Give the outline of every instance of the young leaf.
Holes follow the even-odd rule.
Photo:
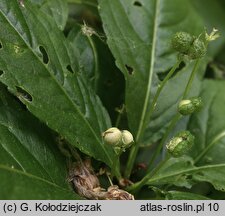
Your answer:
[[[9,90],[19,98],[27,107],[30,111],[62,136],[72,145],[77,147],[84,153],[104,162],[110,166],[114,157],[114,153],[112,149],[104,145],[101,137],[101,133],[111,126],[110,121],[107,113],[100,101],[83,77],[73,68],[71,59],[76,57],[72,53],[67,41],[63,35],[52,20],[41,11],[36,9],[31,3],[25,1],[23,7],[15,1],[4,0],[0,2],[0,39],[2,47],[0,50],[0,68],[2,72],[0,80],[7,85]]]
[[[0,195],[0,199],[71,199],[79,198],[69,187],[67,179],[67,172],[66,162],[59,151],[56,147],[56,143],[49,129],[21,107],[19,103],[0,85],[0,165],[0,184],[1,190]]]
[[[115,0],[111,1],[99,0],[99,9],[103,22],[104,29],[108,39],[108,43],[116,59],[117,65],[125,75],[126,83],[126,102],[129,124],[138,142],[141,138],[141,134],[143,135],[146,118],[151,102],[152,97],[159,83],[158,74],[166,71],[172,67],[176,61],[176,55],[171,49],[171,45],[170,41],[173,34],[178,31],[186,31],[199,34],[203,29],[201,21],[187,0],[181,1],[177,0],[170,4],[165,0],[155,0],[151,1],[147,0],[138,1],[122,0]],[[173,105],[167,103],[167,107]],[[115,16],[115,9],[117,12]]]

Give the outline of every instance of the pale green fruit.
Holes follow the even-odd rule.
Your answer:
[[[111,127],[113,128],[110,128],[104,132],[103,131],[102,137],[103,135],[103,139],[105,143],[113,146],[117,146],[121,145],[122,133],[118,128],[115,127]]]
[[[122,133],[122,146],[123,148],[127,148],[131,146],[130,145],[134,142],[133,136],[129,131],[125,130],[123,130]]]

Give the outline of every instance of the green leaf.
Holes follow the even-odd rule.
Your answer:
[[[67,171],[65,158],[64,158],[56,147],[56,142],[50,130],[24,109],[1,85],[0,88],[0,170],[0,185],[1,189],[0,196],[1,199],[60,199],[61,194],[63,199],[74,199],[79,197],[70,189],[67,179]]]
[[[138,1],[122,0],[107,1],[103,0],[99,0],[99,11],[102,18],[104,29],[108,39],[109,46],[116,59],[117,65],[124,74],[126,81],[126,106],[130,128],[138,141],[144,130],[143,124],[146,120],[146,116],[150,106],[152,97],[160,81],[158,75],[167,71],[176,63],[176,55],[171,49],[170,41],[172,34],[178,31],[187,31],[197,35],[204,30],[201,21],[187,0],[177,0],[170,4],[165,0],[155,0],[151,1],[147,0]],[[171,106],[172,104],[166,103],[166,106]],[[117,12],[115,16],[115,9]]]
[[[191,187],[194,183],[194,181],[207,182],[211,183],[215,188],[215,189],[223,191],[225,190],[225,164],[206,165],[198,167],[197,167],[193,165],[193,161],[191,158],[187,157],[182,157],[180,158],[170,158],[162,167],[148,182],[149,185],[162,185],[169,184],[178,186],[183,187],[191,188]]]
[[[89,5],[87,6],[97,7],[97,0],[67,0],[68,3],[80,4]]]
[[[98,63],[99,65],[98,59],[98,55],[95,44],[92,38],[83,34],[82,29],[82,27],[78,25],[75,25],[71,31],[69,32],[68,39],[70,44],[73,49],[74,55],[77,56],[77,59],[74,59],[73,65],[78,67],[77,70],[81,71],[82,75],[84,75],[85,78],[89,80],[92,86],[92,88],[96,90],[98,78],[99,76],[99,72]]]
[[[104,162],[110,166],[114,157],[114,151],[109,147],[104,145],[101,136],[102,132],[111,126],[110,120],[107,113],[99,99],[81,74],[73,68],[72,59],[77,58],[72,53],[71,48],[68,44],[62,32],[61,33],[53,21],[40,10],[38,10],[28,2],[24,2],[24,7],[22,7],[15,1],[9,1],[5,0],[0,2],[0,39],[2,47],[0,50],[0,68],[2,72],[0,80],[7,85],[9,90],[19,98],[27,107],[36,116],[57,132],[72,145],[77,147],[86,154]]]
[[[206,197],[201,195],[187,192],[173,191],[170,191],[166,192],[166,199],[171,200],[208,200],[210,199]]]
[[[40,200],[42,199],[51,200],[55,199],[60,200],[66,199],[67,200],[78,199],[82,199],[80,197],[71,191],[65,189],[51,182],[30,174],[19,171],[19,170],[0,165],[0,180],[1,178],[0,184],[1,188],[0,199],[3,200],[13,200],[17,199],[22,200]]]
[[[74,54],[79,57],[79,63],[74,62],[74,65],[78,65],[78,70],[82,71],[81,73],[89,80],[93,88],[101,99],[104,105],[108,110],[112,120],[114,123],[118,113],[114,110],[118,107],[120,107],[123,102],[124,86],[124,79],[122,74],[115,65],[115,61],[109,49],[103,41],[96,36],[92,35],[91,37],[86,35],[82,32],[82,26],[75,25],[68,35],[68,39],[71,44],[73,48]]]
[[[225,192],[225,164],[219,164],[217,168],[216,164],[215,167],[212,165],[211,164],[211,168],[207,169],[201,169],[193,175],[193,179],[197,181],[206,182],[208,182],[212,184],[216,190],[222,191]],[[210,165],[209,166],[210,168]]]
[[[190,188],[191,188],[192,184],[192,183],[188,177],[186,170],[192,169],[193,167],[193,162],[191,158],[187,157],[182,157],[180,158],[170,158],[162,167],[150,180],[149,178],[149,184],[154,185],[159,185],[170,184],[183,187]]]
[[[28,0],[34,4],[38,5],[38,6],[45,14],[54,19],[57,25],[60,30],[63,30],[66,24],[68,16],[68,6],[66,1],[58,0]]]
[[[150,145],[158,141],[163,135],[167,127],[174,115],[177,111],[178,104],[181,98],[187,83],[189,77],[192,71],[194,62],[189,64],[188,64],[182,69],[178,73],[178,74],[170,79],[165,86],[158,99],[157,108],[153,114],[145,133],[144,134],[141,145],[143,146]],[[191,88],[190,92],[188,96],[190,97],[194,96],[198,96],[200,92],[203,76],[205,72],[206,66],[206,61],[205,59],[201,61],[201,65],[199,68]],[[184,129],[186,128],[189,117],[185,117],[183,122],[185,122]],[[173,97],[168,97],[168,94],[173,95]],[[177,132],[179,132],[181,128],[179,127]]]
[[[209,200],[209,198],[205,196],[199,194],[187,192],[188,191],[180,191],[176,190],[166,191],[159,188],[157,188],[153,186],[149,186],[149,188],[155,192],[156,196],[155,200],[156,199],[160,199],[164,198],[166,200]]]
[[[225,151],[225,121],[224,117],[225,101],[225,96],[223,93],[225,90],[225,81],[211,80],[205,80],[202,87],[201,94],[202,99],[204,104],[203,109],[197,114],[193,115],[189,123],[189,128],[196,137],[195,145],[192,150],[191,155],[196,158],[197,162],[200,164],[206,164],[225,163],[225,159],[224,155]]]

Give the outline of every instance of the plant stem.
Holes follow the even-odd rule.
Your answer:
[[[159,98],[159,96],[166,83],[171,77],[174,73],[175,71],[179,66],[182,61],[180,60],[177,61],[177,62],[169,72],[164,79],[160,84],[154,97],[149,111],[146,116],[146,118],[144,126],[144,128],[149,121],[156,107],[158,98]]]
[[[157,101],[161,92],[164,87],[166,83],[171,77],[179,66],[181,62],[181,60],[178,60],[174,66],[171,69],[164,79],[160,84],[154,97],[149,111],[147,114],[144,122],[142,128],[145,128],[153,113],[156,107]],[[129,178],[138,152],[139,146],[139,140],[143,132],[143,130],[139,130],[141,131],[137,134],[136,141],[136,145],[132,147],[128,160],[127,167],[125,173],[125,178]]]
[[[181,116],[178,112],[173,118],[170,123],[169,126],[166,131],[158,146],[157,147],[157,148],[154,153],[149,163],[148,167],[147,172],[151,172],[150,171],[154,162],[156,158],[159,154],[171,131],[174,127],[178,121],[181,117]]]
[[[122,115],[123,115],[125,109],[125,105],[123,104],[121,109],[119,110],[118,108],[118,115],[116,120],[115,127],[118,127],[120,123]]]
[[[195,75],[197,71],[198,65],[199,67],[200,59],[197,59],[193,69],[190,77],[186,86],[185,90],[183,94],[182,99],[185,99],[187,96],[189,92],[194,79]]]
[[[161,162],[153,171],[148,173],[142,180],[134,184],[127,188],[125,189],[130,192],[131,190],[134,193],[139,191],[141,188],[141,187],[145,185],[149,179],[153,177],[161,168],[168,160],[171,157],[168,157],[168,158],[162,161]]]
[[[131,148],[127,164],[126,169],[124,173],[124,177],[128,179],[129,179],[134,163],[138,150],[138,148],[136,146],[137,146],[137,142],[135,143],[136,145],[134,146],[131,147],[133,148]]]
[[[163,137],[156,150],[152,157],[148,166],[148,170],[149,172],[156,158],[160,152],[163,147],[164,144],[168,137],[170,133],[173,129],[181,117],[182,117],[178,112],[173,118]],[[197,59],[195,64],[190,76],[187,84],[183,94],[182,99],[185,99],[187,96],[189,92],[193,82],[200,60],[201,59]]]
[[[195,164],[199,162],[207,153],[215,144],[223,138],[225,137],[225,131],[221,133],[206,147],[205,147],[203,151],[195,158],[194,163]]]
[[[114,161],[113,159],[112,170],[112,177],[115,176],[116,176],[117,180],[119,181],[122,177],[120,171],[120,156],[122,152],[118,153],[116,153],[116,157]]]
[[[96,46],[93,40],[90,36],[86,36],[93,51],[94,59],[94,70],[95,76],[94,74],[95,79],[94,86],[95,91],[97,92],[98,85],[99,75],[99,60],[97,52],[98,54],[98,52],[96,48]]]
[[[119,160],[120,162],[119,158],[120,157],[116,158],[116,159],[113,163],[112,176],[115,176],[117,178],[118,182],[122,177],[120,173],[120,165]]]
[[[153,156],[149,164],[148,171],[150,171],[151,167],[162,148],[164,143],[168,137],[171,131],[174,127],[181,116],[179,113],[177,113],[172,120],[161,141],[158,148],[157,147],[156,152]],[[133,192],[137,192],[149,179],[155,175],[158,171],[165,163],[168,159],[166,159],[162,161],[161,162],[153,171],[154,172],[148,172],[144,178],[140,181],[128,188],[128,190],[132,190]],[[200,60],[201,59],[197,59],[195,64],[190,76],[187,84],[183,94],[182,99],[184,99],[188,94],[194,79]]]

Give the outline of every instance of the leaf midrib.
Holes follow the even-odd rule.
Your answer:
[[[52,180],[52,182],[54,182],[54,181],[52,177],[48,172],[46,169],[35,156],[31,154],[31,153],[26,146],[24,146],[16,135],[10,131],[6,124],[5,124],[1,122],[0,121],[0,125],[6,128],[9,132],[21,145],[21,147],[25,149],[25,151],[27,151],[33,159],[46,173],[44,173],[48,175],[46,176]],[[2,146],[5,150],[15,161],[20,166],[24,172],[28,172],[26,170],[13,154],[4,146],[6,145],[2,145]],[[42,173],[43,175],[45,174],[43,173]]]
[[[145,120],[147,109],[150,97],[151,87],[153,74],[154,70],[154,66],[156,49],[156,41],[158,29],[158,24],[157,26],[158,20],[159,8],[159,4],[160,0],[156,0],[155,7],[155,13],[154,22],[153,33],[152,44],[152,48],[150,54],[150,64],[148,82],[145,99],[143,108],[142,112],[139,126],[136,138],[137,143],[138,142],[142,133]]]
[[[208,165],[199,167],[195,167],[188,169],[180,171],[174,173],[159,177],[153,178],[148,180],[148,184],[156,182],[165,178],[169,178],[175,176],[184,174],[192,172],[200,171],[202,170],[216,168],[225,167],[225,164],[218,164],[214,165]]]
[[[0,169],[2,169],[12,172],[25,176],[31,178],[44,182],[53,186],[61,189],[62,190],[69,192],[71,192],[71,191],[60,186],[54,183],[47,180],[34,175],[26,172],[21,171],[17,169],[8,167],[4,165],[0,164]]]
[[[51,77],[59,87],[61,90],[65,95],[68,101],[70,102],[77,112],[82,118],[90,130],[101,147],[105,153],[105,154],[112,165],[112,161],[108,153],[104,147],[101,143],[100,139],[98,137],[95,132],[92,128],[88,121],[87,121],[83,115],[73,102],[69,97],[66,92],[55,78],[44,63],[41,60],[33,50],[27,43],[22,36],[13,25],[7,18],[1,9],[1,13],[5,19],[18,35],[26,45],[28,48],[38,60],[44,67],[48,73],[49,73]],[[31,8],[30,11],[31,12],[32,12]]]

